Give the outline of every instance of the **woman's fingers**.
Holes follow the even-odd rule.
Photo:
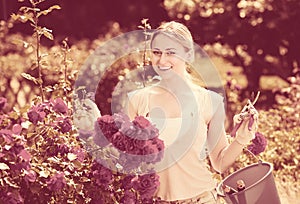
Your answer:
[[[229,134],[233,137],[234,137],[239,129],[243,129],[244,130],[240,130],[239,133],[244,132],[241,134],[246,134],[246,130],[247,131],[252,133],[254,130],[254,133],[257,129],[258,113],[256,109],[254,107],[252,103],[251,103],[249,99],[246,105],[245,105],[240,113],[235,115],[233,118],[234,123],[234,127],[231,133]]]

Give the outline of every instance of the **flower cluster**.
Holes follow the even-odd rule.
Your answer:
[[[267,144],[267,140],[262,133],[258,132],[255,133],[255,138],[253,139],[251,144],[247,147],[249,151],[253,153],[255,155],[257,155],[264,151],[265,151]]]
[[[0,104],[1,118],[0,129],[0,169],[1,173],[0,180],[0,203],[40,203],[38,202],[46,203],[55,197],[56,201],[60,201],[64,197],[63,193],[72,178],[67,178],[70,172],[80,174],[77,170],[82,168],[84,164],[89,162],[85,152],[77,141],[73,130],[71,117],[67,114],[70,112],[65,102],[61,98],[38,103],[30,107],[27,106],[21,109],[8,112],[2,109],[7,105],[7,99],[0,97]],[[38,197],[37,192],[31,189],[38,189]]]
[[[108,147],[113,149],[112,151],[116,152],[117,156],[113,163],[118,165],[120,170],[122,170],[128,173],[135,172],[141,165],[150,164],[154,164],[158,162],[162,159],[164,146],[163,141],[158,138],[159,134],[158,129],[154,126],[145,118],[141,116],[137,117],[131,122],[127,115],[123,114],[115,114],[111,116],[107,115],[98,118],[95,124],[95,134],[93,135],[93,139],[96,144],[101,147]]]
[[[51,99],[51,100],[46,102],[40,103],[31,107],[27,112],[28,120],[35,125],[39,124],[39,122],[40,122],[44,123],[47,116],[51,117],[51,116],[55,115],[56,117],[55,121],[51,125],[54,127],[58,128],[62,133],[66,133],[70,131],[72,128],[72,124],[71,119],[67,116],[68,110],[68,108],[66,104],[61,98],[54,99],[56,100]]]
[[[0,111],[4,109],[7,103],[7,99],[3,97],[0,97]]]
[[[112,115],[106,115],[99,117],[95,123],[95,130],[91,141],[96,145],[97,149],[94,153],[96,164],[94,162],[92,174],[96,183],[104,194],[109,194],[110,197],[102,196],[106,203],[115,201],[123,203],[155,203],[155,193],[159,185],[159,178],[154,169],[154,164],[162,160],[163,155],[164,145],[163,141],[158,138],[159,134],[158,129],[154,126],[145,118],[141,116],[136,117],[132,122],[126,114],[119,113]]]

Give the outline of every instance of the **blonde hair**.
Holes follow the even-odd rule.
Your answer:
[[[166,22],[161,24],[154,32],[150,40],[150,47],[152,47],[152,43],[155,37],[159,34],[163,34],[170,37],[180,43],[183,47],[187,49],[188,50],[186,51],[191,53],[191,60],[189,60],[190,62],[194,60],[194,45],[193,38],[190,31],[189,30],[186,26],[181,23],[173,21],[169,21],[171,22]]]

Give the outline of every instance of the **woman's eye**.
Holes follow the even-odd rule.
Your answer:
[[[166,52],[167,55],[175,55],[175,52],[171,51]]]
[[[162,52],[161,51],[157,51],[153,50],[152,52],[154,55],[158,55],[156,56],[162,55]]]

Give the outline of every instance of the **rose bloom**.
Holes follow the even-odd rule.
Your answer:
[[[132,175],[128,175],[124,174],[125,175],[121,175],[125,177],[121,180],[121,188],[125,190],[128,190],[132,188],[133,186],[132,179],[136,176]]]
[[[140,166],[142,162],[143,157],[139,155],[134,155],[126,153],[121,152],[119,157],[118,162],[123,168],[123,169],[126,173],[130,172]]]
[[[7,103],[7,99],[3,97],[0,97],[0,111],[3,110]]]
[[[115,148],[116,147],[118,150],[122,151],[126,151],[126,148],[131,145],[128,145],[129,140],[128,137],[127,137],[120,132],[118,132],[114,134],[111,140],[111,142]]]
[[[67,113],[68,109],[67,105],[66,104],[61,98],[58,98],[53,101],[52,102],[53,106],[53,110],[56,112],[64,114]]]
[[[97,163],[93,165],[92,170],[92,176],[95,178],[96,182],[99,186],[103,186],[103,187],[107,188],[109,184],[113,181],[113,174],[111,170]]]
[[[65,144],[60,144],[57,146],[57,150],[60,154],[61,155],[63,156],[69,153],[69,147]]]
[[[80,147],[75,147],[73,148],[72,148],[71,152],[75,154],[77,156],[77,160],[81,162],[83,162],[85,158],[85,153],[84,149],[83,149]]]
[[[129,116],[123,113],[116,113],[112,116],[111,116],[114,121],[114,122],[118,128],[121,128],[122,124],[130,122],[130,118],[128,117]]]
[[[31,170],[27,171],[25,169],[25,174],[24,179],[28,185],[28,183],[32,183],[35,182],[35,181],[37,177],[37,175],[35,171]]]
[[[15,191],[0,191],[0,199],[1,203],[10,204],[15,204],[24,203],[24,199],[23,198],[18,190],[13,190]]]
[[[0,138],[3,138],[4,140],[4,144],[8,144],[12,143],[13,139],[12,132],[11,130],[4,129],[0,129]]]
[[[63,121],[59,122],[60,131],[63,133],[69,132],[72,128],[72,123],[70,119],[68,118],[64,118]]]
[[[155,138],[151,140],[148,140],[145,146],[140,153],[140,155],[145,155],[145,162],[150,163],[154,163],[159,162],[163,157],[164,151],[164,144],[162,140],[158,138]]]
[[[22,126],[19,124],[14,124],[12,128],[12,132],[17,135],[19,135],[20,134],[22,130]]]
[[[103,147],[107,146],[110,142],[109,142],[107,137],[105,136],[104,135],[97,121],[96,120],[94,127],[94,129],[93,140],[95,144],[101,147]]]
[[[124,121],[126,122],[122,123],[119,131],[123,133],[125,135],[130,137],[134,137],[134,135],[136,135],[138,130],[133,124],[133,123],[129,121]]]
[[[118,128],[115,123],[113,117],[109,115],[105,115],[100,117],[97,119],[98,126],[99,124],[100,129],[105,137],[110,141],[113,134],[116,134],[114,133],[118,132]]]
[[[252,152],[254,155],[258,155],[260,153],[264,151],[267,145],[267,141],[263,134],[259,133],[261,132],[256,132],[255,134],[255,138],[253,139],[251,144],[248,146],[248,150]]]
[[[131,138],[127,138],[126,146],[125,149],[127,153],[137,155],[141,155],[140,153],[144,148],[146,144],[146,140],[135,139]]]
[[[66,186],[66,181],[64,175],[64,173],[57,173],[51,177],[46,183],[47,183],[47,188],[52,191],[58,191],[62,189]]]
[[[30,122],[31,122],[36,125],[40,120],[41,123],[44,119],[46,115],[46,114],[42,108],[37,106],[34,106],[30,108],[27,114]]]
[[[154,173],[150,173],[150,174],[139,175],[137,180],[133,182],[133,188],[138,191],[142,200],[152,198],[155,193],[159,185],[159,177],[158,175]]]
[[[150,126],[151,124],[145,117],[141,116],[136,116],[133,122],[133,124],[134,124],[141,128],[145,128],[144,129]]]
[[[136,204],[136,196],[134,192],[130,190],[125,190],[124,193],[123,197],[121,199],[121,203],[132,204]]]

